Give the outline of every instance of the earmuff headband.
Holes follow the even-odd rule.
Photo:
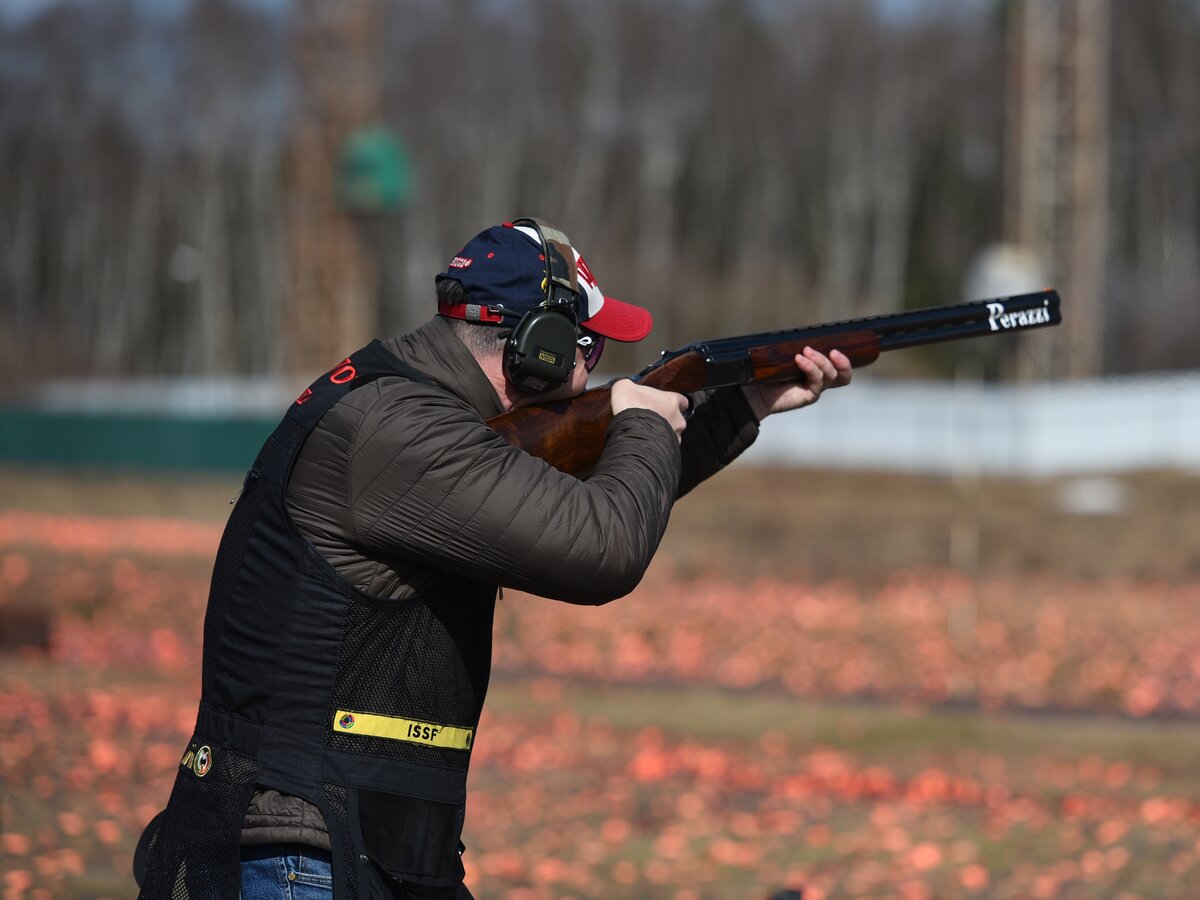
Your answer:
[[[578,322],[577,304],[580,293],[574,253],[569,239],[566,234],[552,225],[536,218],[524,217],[513,220],[513,225],[526,225],[534,229],[538,235],[545,259],[545,279],[542,286],[546,298],[543,305],[570,307],[569,315]]]

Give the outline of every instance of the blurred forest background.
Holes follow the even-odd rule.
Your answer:
[[[657,314],[655,345],[963,300],[981,253],[1002,243],[1065,296],[1067,325],[1032,373],[1087,376],[1195,366],[1200,348],[1200,5],[1192,0],[1074,3],[871,3],[864,0],[510,0],[402,0],[386,3],[89,0],[15,4],[0,19],[0,351],[9,383],[46,375],[243,374],[322,370],[357,340],[414,326],[431,313],[432,277],[465,240],[490,222],[535,213],[563,226],[588,256],[608,293],[645,303]],[[411,168],[411,187],[395,211],[352,214],[337,204],[330,176],[346,135],[365,126],[384,126],[400,141]]]
[[[145,824],[164,804],[194,724],[204,613],[214,552],[245,467],[298,389],[369,338],[409,329],[433,313],[433,277],[477,230],[520,214],[541,215],[570,233],[609,294],[646,304],[657,318],[650,345],[606,350],[603,376],[639,369],[663,345],[1056,286],[1063,294],[1064,325],[1025,336],[893,354],[815,410],[770,423],[748,457],[680,502],[651,571],[631,597],[601,611],[508,592],[497,608],[494,677],[473,763],[464,862],[475,895],[503,900],[763,900],[791,887],[808,899],[1197,898],[1200,887],[1200,372],[1200,243],[1200,0],[0,0],[0,461],[0,890],[6,898],[86,900],[134,896],[129,859]]]

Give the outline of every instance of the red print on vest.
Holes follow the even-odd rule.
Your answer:
[[[355,368],[352,366],[349,356],[329,375],[329,380],[335,384],[344,384],[354,379],[357,375]]]

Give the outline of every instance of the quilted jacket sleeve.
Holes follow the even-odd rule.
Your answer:
[[[415,383],[369,406],[353,437],[349,503],[355,540],[366,552],[402,556],[479,580],[554,598],[598,605],[629,593],[641,579],[662,538],[678,486],[682,451],[664,419],[646,410],[628,410],[615,417],[608,430],[606,448],[594,473],[584,481],[561,473],[544,462],[508,444],[454,397]]]

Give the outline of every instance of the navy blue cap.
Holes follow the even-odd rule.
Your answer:
[[[534,230],[526,226],[507,223],[484,230],[470,240],[450,262],[447,270],[437,275],[436,280],[451,279],[461,283],[467,296],[467,304],[439,305],[439,315],[482,323],[515,325],[515,319],[536,308],[545,298],[543,284],[546,268],[541,245]],[[578,319],[589,331],[620,341],[639,341],[649,333],[653,322],[649,312],[641,308],[603,295],[578,251],[572,247],[580,286]],[[496,312],[502,306],[508,315]]]

